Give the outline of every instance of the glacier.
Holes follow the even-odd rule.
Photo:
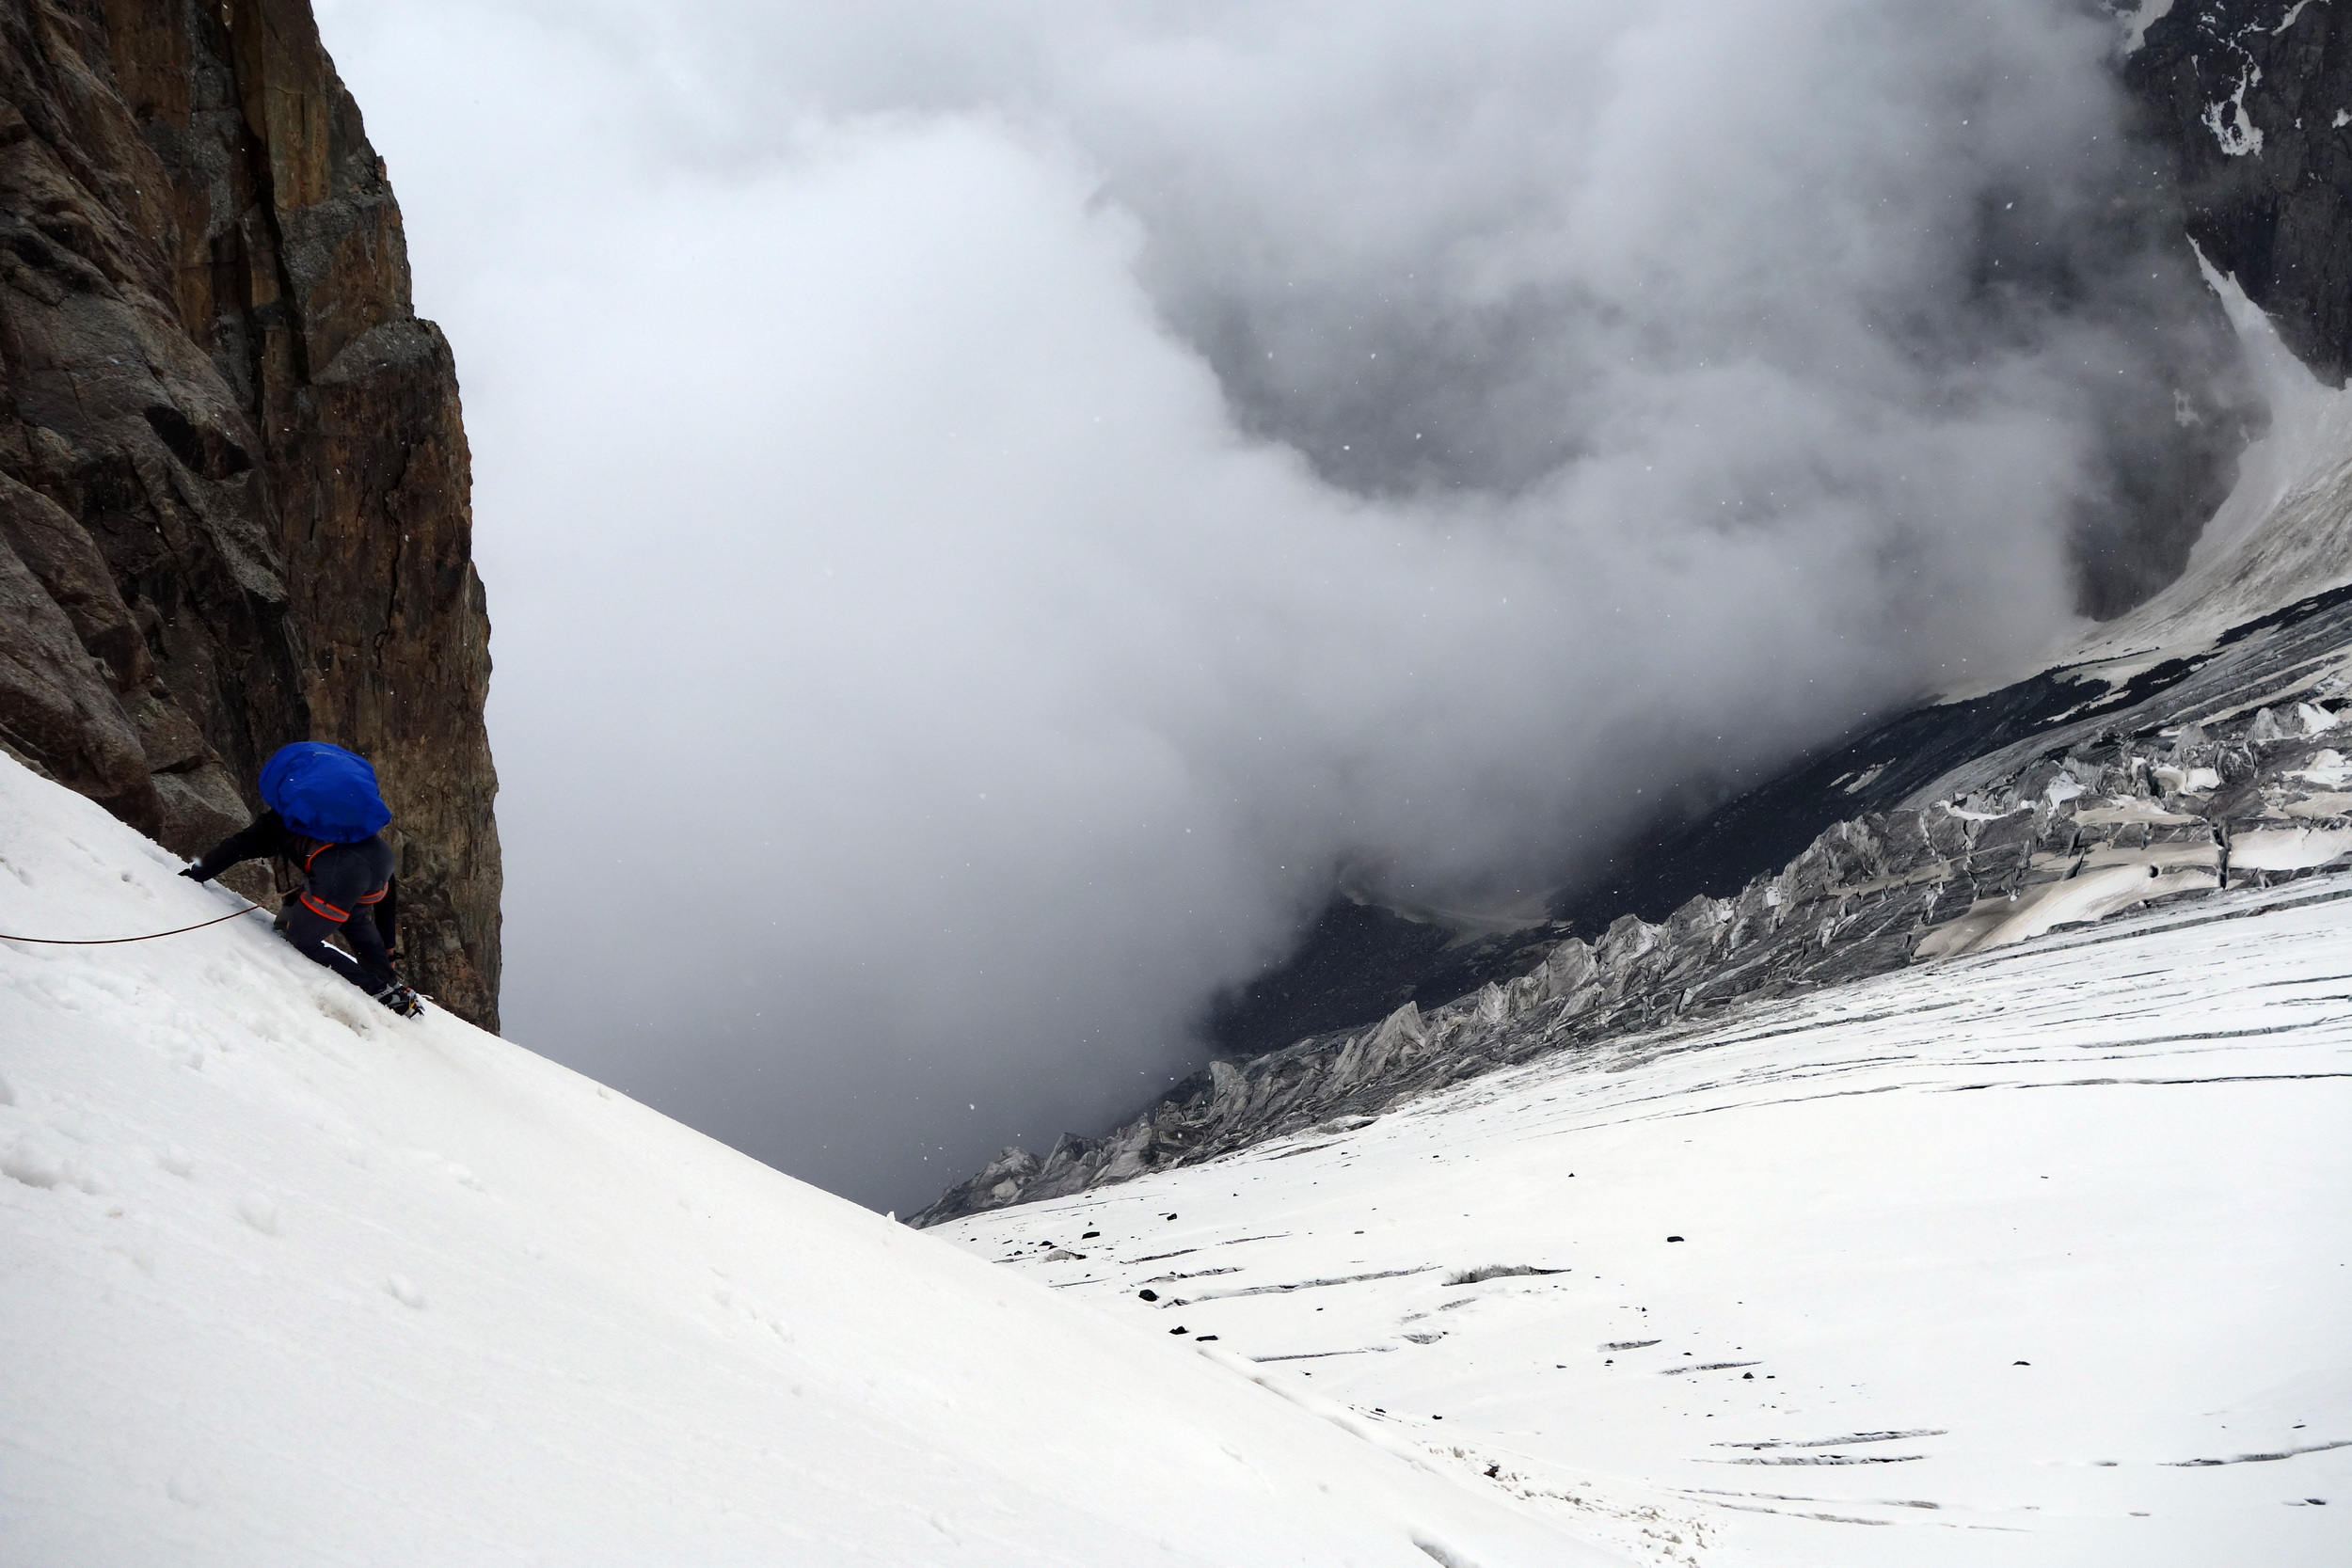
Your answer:
[[[1635,1032],[1429,1094],[1376,1118],[1349,1117],[1206,1163],[947,1223],[933,1231],[1122,1321],[1327,1401],[1375,1431],[1647,1563],[2311,1566],[2352,1561],[2352,884],[2325,877],[2239,890],[1747,1009],[1733,1018]]]

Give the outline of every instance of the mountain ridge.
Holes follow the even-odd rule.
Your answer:
[[[1630,868],[1556,912],[1593,934],[1545,944],[1540,962],[1426,1009],[1417,1001],[1240,1061],[1216,1060],[1110,1133],[1063,1135],[1042,1155],[1010,1147],[913,1217],[927,1226],[1211,1160],[1312,1127],[1376,1115],[1462,1080],[1558,1052],[1590,1050],[1627,1031],[1864,978],[2143,906],[2352,863],[2352,778],[2328,736],[2352,704],[2352,562],[2334,545],[2352,529],[2352,392],[2327,392],[2278,349],[2265,322],[2222,283],[2285,419],[2251,451],[2211,547],[2136,621],[2088,627],[2050,668],[2006,687],[1905,713],[1632,852]]]

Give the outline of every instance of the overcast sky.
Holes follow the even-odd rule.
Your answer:
[[[2001,291],[1983,236],[2074,234],[2135,176],[2105,57],[2113,32],[2062,0],[1564,0],[1408,6],[1364,0],[806,4],[323,0],[322,26],[404,202],[419,306],[454,341],[475,462],[476,546],[495,626],[491,730],[502,784],[509,1033],[769,1162],[876,1207],[914,1208],[1007,1143],[1104,1129],[1203,1059],[1187,1034],[1208,996],[1278,957],[1340,873],[1428,902],[1523,909],[1671,787],[1764,769],[1875,708],[2044,648],[2071,624],[2066,531],[2100,483],[2091,449],[2121,378],[2163,387],[2115,311],[2063,314]],[[2136,319],[2165,319],[2195,282],[2110,234]]]

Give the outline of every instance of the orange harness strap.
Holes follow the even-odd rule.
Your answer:
[[[324,917],[339,923],[349,920],[349,911],[340,909],[318,898],[306,890],[300,895],[300,901],[304,907]]]

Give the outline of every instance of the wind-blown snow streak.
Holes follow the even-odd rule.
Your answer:
[[[1700,1022],[1688,1020],[1486,1077],[1380,1117],[1110,1188],[957,1222],[943,1233],[1117,1319],[1174,1330],[1497,1488],[1576,1521],[1648,1562],[1867,1568],[2328,1566],[2352,1559],[2352,1237],[2342,1195],[2352,1188],[2351,878],[2241,892]],[[1215,1293],[1176,1280],[1138,1296],[1171,1246],[1221,1270]]]

